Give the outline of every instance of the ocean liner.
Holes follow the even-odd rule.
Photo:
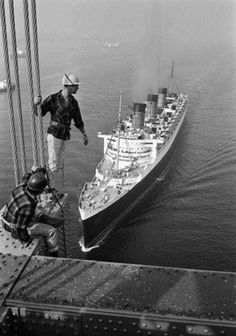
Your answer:
[[[137,201],[139,196],[143,194],[154,180],[158,178],[165,169],[174,153],[186,114],[188,105],[188,96],[180,93],[173,93],[170,85],[170,89],[162,88],[158,89],[158,94],[148,94],[146,103],[133,103],[132,112],[127,118],[121,119],[122,94],[120,97],[120,102],[117,127],[109,134],[98,133],[98,137],[104,138],[104,154],[96,169],[95,175],[91,182],[85,183],[79,197],[79,209],[83,230],[83,237],[79,244],[86,250],[93,247],[110,232],[113,227],[126,215]],[[173,64],[172,66],[171,79],[170,84],[173,79]]]

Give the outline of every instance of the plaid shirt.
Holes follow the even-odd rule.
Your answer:
[[[70,140],[70,132],[71,120],[74,119],[74,125],[81,130],[82,134],[84,131],[84,124],[81,115],[80,109],[77,100],[71,95],[67,104],[62,94],[61,89],[60,91],[47,97],[43,102],[41,106],[42,112],[42,116],[45,116],[49,111],[51,115],[51,122],[54,122],[48,128],[47,132],[57,138],[64,140]],[[59,123],[62,125],[55,125],[55,123]]]
[[[15,229],[23,229],[28,226],[29,223],[32,219],[34,215],[37,204],[37,198],[32,196],[27,192],[25,183],[23,183],[14,188],[11,194],[10,199],[6,206],[3,216],[5,220],[15,226]]]

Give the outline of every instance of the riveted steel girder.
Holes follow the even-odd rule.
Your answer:
[[[195,318],[217,319],[230,321],[235,319],[234,311],[235,307],[235,273],[226,273],[147,266],[99,262],[72,259],[52,258],[33,256],[18,281],[9,298],[14,301],[23,300],[30,303],[55,304],[101,309],[125,310],[131,312],[145,312],[165,315],[172,314]]]

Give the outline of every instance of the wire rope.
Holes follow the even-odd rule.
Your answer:
[[[5,67],[7,86],[7,93],[9,105],[10,130],[12,146],[13,161],[15,177],[15,181],[16,185],[19,184],[20,179],[19,170],[19,164],[17,152],[17,145],[16,138],[15,121],[13,107],[13,103],[11,87],[11,77],[10,73],[9,56],[7,38],[6,20],[5,15],[5,9],[4,0],[0,0],[0,7],[1,19],[2,33],[3,47],[4,55]]]
[[[33,36],[34,56],[35,65],[36,83],[36,95],[41,96],[40,75],[39,59],[38,44],[37,20],[36,5],[36,4],[35,0],[31,0],[31,6],[32,22]],[[38,121],[39,139],[40,161],[41,166],[45,166],[45,157],[44,146],[43,125],[41,107],[40,103],[39,105],[38,103],[37,108]]]
[[[13,0],[9,0],[10,24],[11,28],[12,48],[12,52],[14,67],[16,86],[16,91],[17,103],[19,119],[19,129],[20,139],[21,159],[23,176],[25,174],[27,169],[26,160],[25,144],[24,135],[23,117],[22,114],[21,94],[20,90],[19,69],[18,65],[17,52],[16,34],[15,25],[15,20],[14,7]]]
[[[34,96],[33,87],[33,81],[32,66],[31,55],[30,38],[29,17],[28,2],[27,0],[23,0],[24,23],[25,29],[26,50],[27,54],[28,79],[29,87],[30,112],[31,120],[32,145],[33,149],[33,154],[34,166],[38,167],[39,163],[38,151],[37,136],[36,124],[35,113]]]

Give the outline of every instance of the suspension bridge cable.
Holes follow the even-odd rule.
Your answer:
[[[33,156],[34,166],[38,166],[39,164],[37,137],[36,125],[34,100],[33,83],[32,66],[31,57],[30,38],[29,19],[28,0],[23,0],[24,21],[25,27],[25,35],[26,45],[27,59],[28,71],[29,93],[30,104],[31,126],[32,139],[33,151]]]
[[[11,33],[12,45],[13,59],[15,76],[16,86],[16,91],[17,103],[19,119],[19,133],[20,139],[21,159],[23,176],[25,174],[27,169],[26,164],[26,157],[25,146],[24,133],[23,120],[22,113],[21,94],[20,89],[19,72],[17,54],[16,32],[15,27],[15,20],[14,7],[13,0],[9,0],[9,5]]]
[[[31,0],[31,10],[32,18],[33,38],[34,54],[36,81],[36,94],[41,97],[40,76],[39,60],[38,43],[37,20],[36,5],[36,4],[35,0]],[[43,125],[41,109],[41,105],[39,103],[37,106],[38,124],[39,136],[40,162],[41,166],[45,166],[44,142],[43,129]]]
[[[11,136],[12,145],[13,161],[15,177],[15,181],[16,185],[19,184],[20,180],[19,169],[19,164],[17,152],[16,133],[15,127],[15,123],[13,107],[13,103],[11,87],[11,78],[10,73],[9,56],[7,38],[6,20],[5,15],[5,9],[4,0],[0,0],[0,11],[1,17],[2,35],[3,45],[4,57],[5,67],[7,86],[7,93],[9,105],[10,130]]]

